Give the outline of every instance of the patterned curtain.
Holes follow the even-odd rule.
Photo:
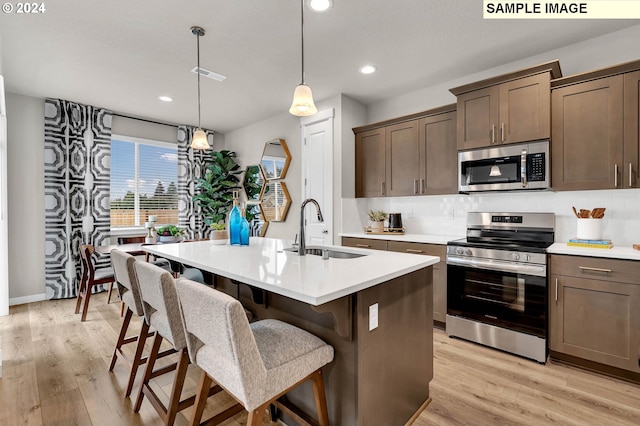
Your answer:
[[[195,185],[198,179],[203,176],[206,165],[206,159],[208,154],[198,150],[194,150],[189,147],[196,128],[192,126],[182,125],[178,127],[178,193],[179,227],[186,230],[187,238],[203,238],[205,235],[205,229],[200,207],[192,200],[196,193]],[[212,146],[213,142],[213,131],[205,130],[210,145]]]
[[[81,244],[102,245],[110,240],[110,151],[112,114],[108,110],[57,99],[46,99],[45,104],[45,240],[45,279],[47,300],[74,297],[81,277],[81,266],[79,248]],[[97,262],[97,267],[109,264],[108,258]],[[104,291],[102,287],[95,291]]]

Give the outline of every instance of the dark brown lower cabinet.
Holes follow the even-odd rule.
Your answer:
[[[375,249],[426,255],[440,257],[441,261],[433,266],[433,320],[442,323],[446,323],[447,303],[447,279],[446,256],[446,245],[392,241],[372,239],[347,237],[342,237],[342,245],[345,246]]]
[[[567,355],[602,365],[640,374],[640,262],[586,257],[552,255],[550,265],[549,298],[549,348],[553,357],[554,353]]]

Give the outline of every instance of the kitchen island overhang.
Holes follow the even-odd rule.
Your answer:
[[[351,259],[325,259],[312,255],[302,256],[283,250],[291,245],[288,241],[265,238],[252,238],[250,246],[218,246],[206,241],[143,247],[150,253],[211,272],[216,289],[237,297],[256,319],[280,319],[313,333],[334,347],[336,355],[333,363],[323,368],[331,425],[406,424],[424,408],[429,400],[429,383],[433,376],[432,281],[432,265],[439,261],[438,257],[339,247],[333,249],[367,255]],[[303,386],[286,397],[306,411],[314,413],[314,401],[310,386]],[[377,328],[371,323],[370,309],[377,304]]]

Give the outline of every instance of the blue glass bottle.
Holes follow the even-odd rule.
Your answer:
[[[229,223],[230,245],[241,245],[241,237],[240,237],[242,222],[242,218],[240,210],[238,206],[238,191],[233,191],[233,207],[229,215]]]
[[[245,245],[248,246],[249,244],[249,239],[250,229],[249,224],[246,218],[246,209],[242,208],[242,218],[240,232],[241,245]]]

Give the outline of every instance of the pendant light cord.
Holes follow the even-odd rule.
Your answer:
[[[201,111],[200,88],[200,51],[199,42],[200,36],[200,32],[197,32],[197,73],[198,79],[197,77],[198,97],[198,128],[201,129]]]
[[[305,78],[304,71],[304,0],[301,0],[301,56],[302,60],[301,62],[302,66],[301,73],[301,84],[305,84],[304,81],[304,76]]]

